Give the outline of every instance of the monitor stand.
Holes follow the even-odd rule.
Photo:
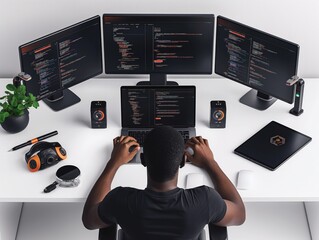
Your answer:
[[[273,104],[277,99],[273,97],[256,90],[252,89],[243,96],[241,97],[239,101],[244,104],[258,110],[265,110]]]
[[[174,86],[178,85],[178,83],[174,81],[167,81],[167,76],[166,74],[158,73],[151,73],[150,76],[150,81],[141,81],[137,83],[138,86],[153,85],[161,85],[159,86],[168,85],[174,85]]]
[[[68,89],[64,89],[53,94],[47,98],[42,100],[54,111],[59,111],[77,103],[81,101],[81,100],[78,96]]]

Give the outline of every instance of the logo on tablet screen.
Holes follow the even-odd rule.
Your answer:
[[[280,146],[285,144],[285,138],[279,135],[277,135],[270,138],[270,143],[276,146]]]

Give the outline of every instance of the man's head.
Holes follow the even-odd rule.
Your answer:
[[[184,153],[184,141],[180,133],[173,128],[168,126],[162,126],[156,128],[149,132],[145,139],[143,152],[144,152],[143,160],[143,164],[147,166],[149,176],[153,181],[160,182],[164,182],[172,179],[176,174],[180,165],[183,165],[184,161],[183,159]]]

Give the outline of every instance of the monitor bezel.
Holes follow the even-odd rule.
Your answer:
[[[296,89],[295,85],[291,86],[290,97],[290,99],[285,99],[280,96],[264,90],[264,89],[249,85],[244,82],[238,81],[237,80],[224,75],[222,73],[216,72],[216,67],[217,59],[216,61],[217,49],[217,45],[218,23],[219,19],[222,19],[228,21],[233,24],[238,25],[241,27],[248,28],[250,32],[251,31],[255,31],[257,34],[261,34],[272,40],[273,41],[271,42],[276,41],[281,44],[280,47],[289,45],[290,47],[294,47],[296,51],[296,63],[294,75],[297,75],[298,69],[299,58],[299,54],[300,46],[297,44],[287,40],[279,37],[260,30],[236,21],[222,16],[218,15],[216,19],[216,30],[215,43],[216,41],[215,50],[215,59],[214,70],[215,74],[217,74],[221,76],[239,83],[256,90],[264,94],[274,97],[290,104],[294,102],[294,98]]]

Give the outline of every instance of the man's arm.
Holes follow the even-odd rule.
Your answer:
[[[221,196],[224,200],[227,207],[225,215],[216,225],[225,226],[234,225],[238,225],[242,224],[245,220],[245,207],[241,198],[235,187],[221,169],[215,160],[212,152],[209,147],[208,141],[200,137],[194,137],[188,141],[186,145],[190,147],[195,151],[193,156],[188,153],[185,153],[190,161],[194,164],[206,170],[210,177],[214,185],[215,189]]]
[[[83,210],[82,221],[84,225],[87,229],[95,229],[104,228],[110,226],[101,220],[98,214],[98,206],[109,192],[110,192],[111,188],[111,184],[115,175],[115,174],[120,166],[130,161],[135,155],[139,149],[139,145],[134,138],[126,136],[121,136],[113,139],[113,149],[111,157],[102,173],[94,185],[87,199]],[[129,148],[134,145],[137,147],[131,152],[129,152]]]

